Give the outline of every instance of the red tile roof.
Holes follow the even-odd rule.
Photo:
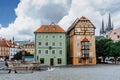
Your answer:
[[[86,37],[81,41],[84,42],[89,42],[89,41]]]
[[[38,32],[44,32],[42,33],[46,32],[55,33],[53,32],[58,33],[65,33],[65,30],[60,27],[59,25],[51,24],[49,25],[43,25],[35,31],[35,33]]]
[[[11,47],[13,44],[14,48],[17,44],[9,40],[7,40],[3,38],[1,39],[0,40],[0,46],[3,47]]]

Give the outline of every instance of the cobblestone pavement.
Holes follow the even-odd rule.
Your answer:
[[[1,73],[0,76],[0,80],[120,80],[120,65],[103,64],[102,64],[98,64],[94,66],[85,66],[69,67],[56,67],[54,71],[45,71],[47,70],[32,72],[34,73],[16,73],[18,74],[13,73],[13,72],[9,74]]]

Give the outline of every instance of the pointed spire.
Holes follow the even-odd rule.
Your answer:
[[[104,27],[104,19],[102,19],[102,33],[104,33],[105,32]]]
[[[12,41],[14,42],[14,35]]]
[[[108,25],[108,31],[112,30],[111,29],[111,16],[109,12],[109,14]]]

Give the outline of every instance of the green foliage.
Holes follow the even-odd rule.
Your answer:
[[[17,52],[14,56],[14,59],[19,60],[23,59],[22,58],[22,56],[29,56],[33,56],[33,55],[26,51],[24,51],[24,55],[23,55],[23,51],[21,51]]]
[[[110,39],[99,39],[101,40],[96,40],[96,53],[97,57],[103,57],[103,62],[105,58],[108,57],[114,57],[115,61],[117,60],[117,59],[120,55],[120,41],[116,42],[114,42]]]
[[[104,39],[96,40],[96,49],[97,57],[101,57],[100,56],[104,57],[108,56],[109,50],[109,44],[108,43],[113,41],[110,39],[105,39],[107,38]]]

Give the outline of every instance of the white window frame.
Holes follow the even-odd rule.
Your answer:
[[[77,56],[80,56],[81,54],[81,52],[79,51],[77,51]]]
[[[49,35],[47,35],[45,36],[45,39],[49,39]],[[48,36],[48,37],[47,37]],[[46,37],[47,37],[47,38]]]
[[[59,55],[60,54],[64,54],[63,53],[63,50],[61,48],[59,51]],[[62,53],[60,53],[60,51],[62,51]]]
[[[40,48],[41,53],[39,53],[39,49],[38,51],[38,54],[40,54],[42,53],[42,50]]]
[[[80,32],[81,30],[81,28],[77,28],[77,32]]]
[[[45,46],[49,46],[49,42],[46,42],[45,41]],[[46,43],[48,43],[48,45],[46,45]]]
[[[60,48],[63,44],[62,43],[63,42],[59,42],[59,43]],[[60,44],[61,43],[61,45]]]
[[[42,39],[42,35],[40,35],[42,34],[38,35],[39,39]],[[40,36],[41,36],[41,37],[40,38]]]
[[[94,29],[90,27],[89,30],[89,32],[92,32],[93,30]]]
[[[80,46],[80,42],[77,42],[77,47],[81,47]],[[78,45],[79,43],[79,46]]]
[[[38,46],[42,46],[42,42],[39,42],[38,41]],[[41,45],[39,45],[39,43],[41,43]]]
[[[61,35],[59,35],[59,38],[62,39],[63,39],[63,36]],[[62,37],[60,37],[60,36],[61,36]]]
[[[52,35],[52,40],[53,39],[55,39],[57,37],[55,36],[56,35]],[[54,38],[53,37],[54,36]]]
[[[77,39],[80,39],[82,37],[79,35],[77,35]]]
[[[51,51],[52,54],[56,54],[56,50],[54,49],[52,50]],[[52,53],[52,51],[55,51],[55,53]]]
[[[44,53],[46,54],[50,53],[49,52],[49,50],[47,49],[46,49],[45,48]],[[48,53],[46,53],[46,50],[48,51]]]
[[[52,47],[53,46],[56,46],[56,43],[54,42],[52,42]],[[53,43],[55,43],[55,45],[53,45]]]

